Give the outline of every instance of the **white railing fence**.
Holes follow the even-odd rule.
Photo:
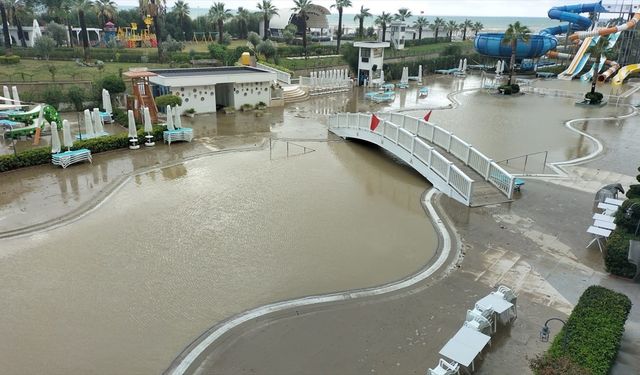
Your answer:
[[[431,146],[421,140],[423,139],[443,148],[475,171],[487,181],[494,185],[510,199],[512,198],[515,177],[507,172],[492,160],[471,145],[455,135],[451,132],[424,120],[396,113],[381,113],[376,115],[383,121],[374,133],[381,134],[385,138],[395,142],[427,165],[454,187],[459,193],[464,194],[466,187],[460,180],[452,181],[450,169],[455,166],[451,164]],[[358,119],[359,128],[368,130],[372,114],[353,113],[351,114],[339,114],[334,117],[335,121],[331,126],[346,126],[348,115]],[[453,174],[456,176],[461,173],[459,169]],[[414,140],[406,137],[414,138],[419,137]]]
[[[274,73],[276,73],[278,82],[279,81],[287,84],[291,84],[291,75],[288,73],[272,67],[257,62],[256,65],[257,68],[265,70]]]
[[[389,120],[394,115],[380,115],[381,122],[374,131],[370,131],[371,115],[360,113],[340,113],[329,117],[329,128],[348,128],[375,134],[380,137],[380,141],[384,146],[384,142],[391,142],[403,149],[408,155],[413,164],[418,161],[428,168],[449,185],[470,203],[473,189],[473,180],[458,168],[444,156],[414,133]],[[402,122],[412,129],[421,129],[418,125],[419,120],[407,116],[395,115],[394,119]],[[421,121],[426,125],[421,128],[427,128],[434,125]]]

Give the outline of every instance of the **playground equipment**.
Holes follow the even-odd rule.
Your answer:
[[[158,114],[156,104],[149,83],[149,77],[154,76],[158,74],[144,70],[133,70],[122,73],[124,77],[131,79],[132,95],[126,95],[126,106],[127,110],[133,110],[136,121],[142,124],[142,108],[145,107],[149,108],[150,116],[153,123],[158,123]]]
[[[205,43],[214,42],[217,37],[217,32],[195,32],[194,30],[193,35],[192,42],[197,43]]]
[[[151,27],[153,24],[153,19],[148,15],[143,21],[146,27],[146,28],[138,30],[138,23],[131,23],[129,27],[119,27],[117,30],[116,40],[127,48],[153,47],[157,47],[157,39],[155,34],[151,32]]]
[[[595,62],[590,70],[582,75],[580,79],[583,81],[590,81],[594,74],[598,74],[603,68],[605,64],[613,66],[611,61],[607,62],[606,56],[602,55],[601,58],[600,63],[598,67],[595,66]],[[615,44],[616,44],[621,32],[618,32],[610,35],[609,34],[607,48],[610,49],[614,48]]]
[[[635,72],[639,72],[640,70],[640,64],[633,64],[624,67],[618,71],[618,74],[612,78],[611,82],[612,84],[617,86],[621,85],[626,78],[631,74]]]

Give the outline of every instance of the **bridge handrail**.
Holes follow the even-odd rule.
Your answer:
[[[256,62],[256,67],[273,73],[276,73],[277,79],[279,81],[287,84],[291,84],[291,74],[288,73],[278,69]]]
[[[329,127],[334,128],[351,128],[361,131],[371,132],[381,137],[386,141],[392,142],[408,152],[414,158],[421,162],[444,180],[450,186],[469,202],[472,196],[473,180],[435,149],[410,131],[391,121],[393,115],[388,114],[379,116],[381,122],[374,131],[370,130],[371,115],[360,113],[339,113],[329,117]],[[417,127],[419,122],[423,123],[422,128],[435,128],[432,124],[405,116],[395,117],[396,121],[401,118],[405,125],[415,124]]]
[[[489,172],[489,177],[486,179],[504,193],[510,198],[513,192],[514,184],[515,177],[506,171],[502,168],[496,163],[492,161],[490,165]]]

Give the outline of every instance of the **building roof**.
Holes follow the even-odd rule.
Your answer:
[[[230,74],[257,73],[266,73],[263,70],[251,67],[241,66],[228,66],[226,67],[216,67],[194,68],[168,69],[154,69],[150,71],[155,75],[167,77],[203,76],[221,75],[222,76]]]
[[[153,72],[144,70],[138,70],[134,71],[127,71],[122,73],[122,75],[128,78],[139,78],[157,76],[157,74]]]
[[[386,48],[390,46],[390,42],[371,42],[363,41],[361,42],[354,42],[353,45],[354,47],[369,48]]]

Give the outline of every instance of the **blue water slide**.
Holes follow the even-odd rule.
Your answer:
[[[597,12],[607,11],[598,1],[597,3],[572,5],[556,7],[549,10],[548,14],[549,18],[559,20],[565,22],[569,22],[569,24],[552,27],[541,30],[539,34],[530,35],[529,41],[525,42],[519,40],[516,52],[516,59],[527,58],[535,58],[543,55],[550,50],[556,48],[558,42],[555,35],[567,33],[570,24],[572,25],[571,31],[587,30],[593,22],[587,17],[581,16],[580,13]],[[511,57],[511,45],[502,43],[503,33],[484,33],[479,35],[475,38],[474,45],[477,52],[484,55],[506,58]]]

